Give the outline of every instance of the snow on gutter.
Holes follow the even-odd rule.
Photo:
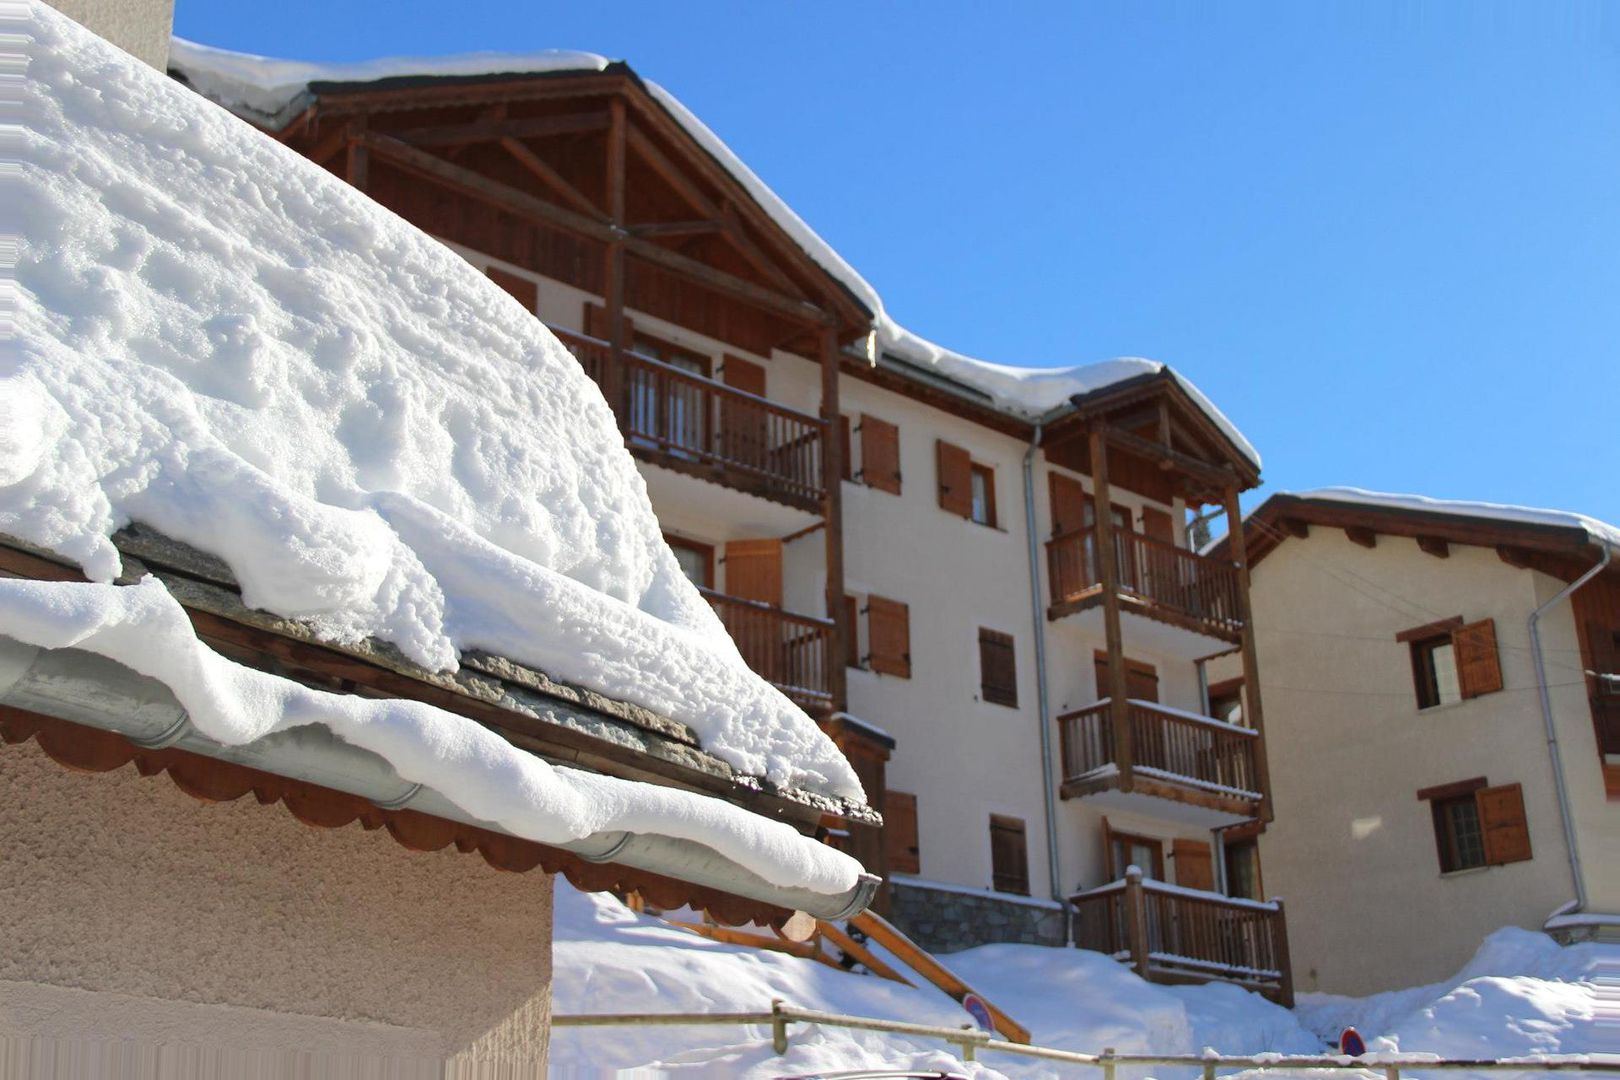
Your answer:
[[[689,108],[660,84],[638,77],[648,92],[695,141],[720,164],[799,247],[872,313],[877,351],[984,394],[997,409],[1031,422],[1075,399],[1141,375],[1168,372],[1209,419],[1257,470],[1262,465],[1258,452],[1235,425],[1191,381],[1163,363],[1139,358],[1124,358],[1068,367],[1025,367],[993,363],[950,350],[908,330],[890,316],[878,291],[798,214]],[[274,127],[283,126],[307,101],[314,84],[351,84],[410,77],[464,77],[604,71],[613,63],[598,54],[558,50],[519,54],[482,52],[434,57],[385,58],[353,63],[314,63],[271,58],[219,49],[174,37],[169,65],[200,93],[234,111]]]
[[[590,861],[619,863],[824,919],[844,918],[866,907],[879,884],[852,859],[792,829],[713,797],[551,765],[470,720],[416,701],[372,699],[324,692],[226,660],[196,639],[187,615],[156,578],[131,586],[0,579],[0,703],[119,733],[139,745],[179,748],[359,796],[390,809],[410,809],[562,848]]]

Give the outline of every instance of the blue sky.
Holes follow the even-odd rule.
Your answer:
[[[176,33],[211,45],[307,60],[563,47],[619,56],[684,100],[877,287],[901,323],[947,346],[1000,362],[1056,366],[1133,354],[1171,362],[1211,394],[1263,452],[1267,491],[1335,484],[1575,509],[1620,523],[1620,19],[1595,5],[1063,3],[526,3],[468,0],[459,3],[286,1],[271,5],[177,0]]]

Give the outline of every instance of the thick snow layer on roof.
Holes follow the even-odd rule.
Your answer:
[[[1530,524],[1582,529],[1594,541],[1620,550],[1620,529],[1603,521],[1573,512],[1482,502],[1437,499],[1416,495],[1377,492],[1351,487],[1329,487],[1307,491],[1278,493],[1298,498],[1341,502],[1372,507],[1402,509]]]
[[[705,844],[776,885],[836,894],[854,887],[860,868],[851,859],[791,828],[712,797],[550,765],[479,724],[418,701],[371,698],[320,691],[225,659],[197,640],[189,616],[158,579],[148,576],[135,586],[0,579],[0,634],[41,648],[85,650],[103,655],[162,683],[173,691],[197,731],[227,746],[246,745],[279,730],[321,723],[344,741],[383,756],[405,780],[432,788],[468,813],[519,836],[546,843],[561,843],[618,831],[674,837]]]
[[[772,783],[861,799],[859,783],[838,750],[800,710],[751,671],[664,544],[642,482],[599,392],[556,339],[458,256],[311,163],[37,3],[21,164],[0,201],[21,223],[17,333],[0,354],[0,529],[75,560],[93,580],[110,581],[121,569],[110,535],[134,519],[222,558],[237,576],[247,604],[308,621],[330,640],[385,639],[428,668],[453,668],[460,649],[483,648],[689,723],[710,753]]]
[[[1159,362],[1126,358],[1068,367],[1019,367],[984,361],[944,348],[904,328],[889,315],[877,290],[783,200],[728,145],[676,97],[658,84],[646,81],[648,92],[719,162],[802,249],[873,312],[878,349],[984,393],[1000,408],[1033,420],[1068,403],[1070,399],[1139,376],[1167,370],[1238,450],[1258,467],[1261,457],[1236,427],[1193,383]],[[313,82],[363,82],[402,76],[486,75],[566,71],[600,71],[607,61],[593,54],[556,51],[533,54],[474,53],[433,58],[391,58],[351,64],[321,64],[273,59],[220,50],[175,37],[169,63],[200,92],[228,107],[263,120],[280,117]]]

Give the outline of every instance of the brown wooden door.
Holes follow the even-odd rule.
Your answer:
[[[1083,528],[1088,524],[1090,500],[1078,480],[1052,472],[1049,476],[1049,493],[1052,517],[1052,535],[1057,536]]]
[[[1215,881],[1211,845],[1205,842],[1178,838],[1173,841],[1172,857],[1175,867],[1176,884],[1184,887],[1206,891],[1215,891]]]
[[[1131,659],[1126,659],[1127,696],[1132,699],[1157,703],[1159,699],[1158,677],[1155,666]],[[1094,667],[1099,698],[1108,696],[1109,681],[1107,659],[1107,654],[1097,650],[1094,654]]]
[[[780,608],[783,594],[782,541],[774,538],[729,541],[725,547],[726,581],[726,593],[731,596],[756,601]]]

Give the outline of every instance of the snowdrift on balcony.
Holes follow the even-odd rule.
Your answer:
[[[770,783],[862,799],[858,780],[834,746],[799,709],[748,669],[663,542],[643,486],[599,391],[545,328],[448,249],[202,97],[140,64],[40,3],[34,5],[20,172],[6,176],[0,206],[21,233],[15,332],[0,354],[0,530],[61,554],[104,583],[122,569],[110,536],[134,520],[223,558],[250,605],[309,622],[329,641],[382,638],[426,668],[454,668],[460,649],[483,648],[688,723],[709,752]]]

